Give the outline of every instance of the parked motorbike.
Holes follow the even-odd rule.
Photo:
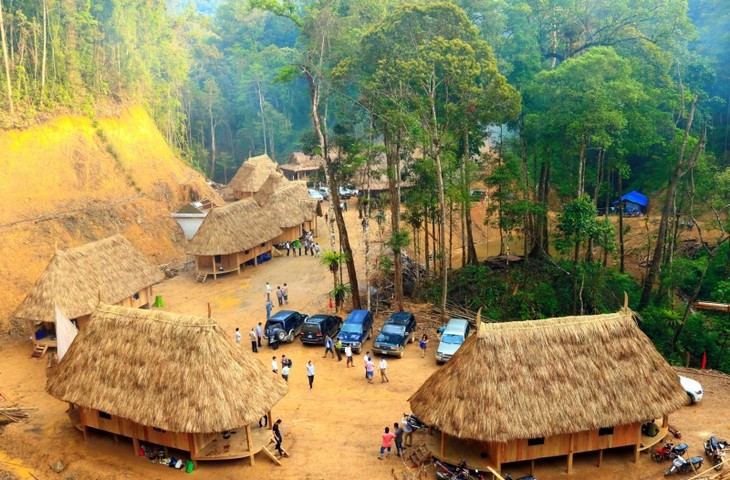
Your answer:
[[[687,451],[689,447],[685,442],[675,446],[670,442],[665,444],[662,448],[655,449],[651,456],[654,461],[659,462],[665,460],[671,460],[679,456],[683,456]]]
[[[691,459],[686,460],[681,456],[677,456],[673,461],[672,467],[664,473],[664,477],[674,473],[685,473],[691,471],[697,471],[702,468],[704,458],[700,456],[696,456],[689,458]]]
[[[457,466],[436,460],[434,463],[436,470],[436,478],[439,480],[484,480],[486,477],[477,470],[473,471],[469,470],[464,461],[463,461]]]
[[[532,475],[523,476],[516,479],[514,479],[511,475],[507,474],[506,473],[505,480],[537,480],[537,477],[536,477]]]
[[[425,429],[429,427],[421,421],[415,415],[407,413],[403,413],[403,418],[414,431],[421,429]]]
[[[704,446],[705,454],[715,467],[714,468],[718,471],[722,470],[725,453],[725,451],[728,447],[728,442],[724,440],[717,440],[715,436],[711,436],[708,440],[704,442]]]

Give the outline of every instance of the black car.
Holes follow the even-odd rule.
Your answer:
[[[301,330],[300,339],[303,344],[307,344],[324,345],[326,335],[333,339],[339,332],[342,325],[342,317],[320,314],[308,317]]]
[[[380,332],[373,342],[372,349],[375,354],[384,355],[396,355],[402,358],[405,345],[414,341],[416,328],[417,327],[415,316],[409,312],[396,312],[389,317],[384,324]]]
[[[296,336],[300,333],[303,325],[309,316],[295,311],[286,310],[282,310],[275,313],[265,324],[265,334],[271,344],[272,338],[279,342],[292,342]]]

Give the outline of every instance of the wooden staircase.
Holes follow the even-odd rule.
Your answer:
[[[198,271],[196,279],[196,284],[197,282],[201,283],[204,283],[207,278],[208,274],[207,273],[199,272]]]
[[[48,349],[48,345],[46,345],[36,344],[33,352],[31,356],[33,358],[38,358],[38,359],[42,358]]]

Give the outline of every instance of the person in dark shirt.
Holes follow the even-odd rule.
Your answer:
[[[278,418],[273,426],[273,432],[276,445],[275,447],[281,457],[289,457],[288,453],[284,451],[281,445],[283,440],[283,438],[280,429],[280,425],[282,420]]]

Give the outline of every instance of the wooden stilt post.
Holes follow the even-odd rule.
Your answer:
[[[441,436],[440,453],[441,457],[444,457],[445,445],[445,432],[443,431],[441,432]]]
[[[269,430],[273,430],[272,413],[270,409],[267,414],[268,420],[268,428]]]
[[[603,455],[604,450],[600,448],[599,453],[598,462],[597,466],[599,469],[602,465]],[[637,450],[638,452],[638,449]]]
[[[573,467],[574,443],[574,435],[575,434],[571,433],[569,450],[567,458],[567,473],[570,474],[572,473]],[[531,474],[533,473],[531,469]]]
[[[250,424],[246,424],[247,445],[250,456],[249,457],[250,461],[250,465],[253,466],[255,465],[255,462],[253,450],[251,429]]]
[[[112,436],[113,434],[113,441],[115,445],[118,445],[118,438],[117,434],[113,433]]]
[[[535,465],[535,461],[533,458],[530,462],[530,475],[534,475]],[[568,473],[570,473],[569,471]]]
[[[134,454],[137,455],[138,455],[139,449],[140,447],[139,440],[135,437],[133,435],[132,439]]]

